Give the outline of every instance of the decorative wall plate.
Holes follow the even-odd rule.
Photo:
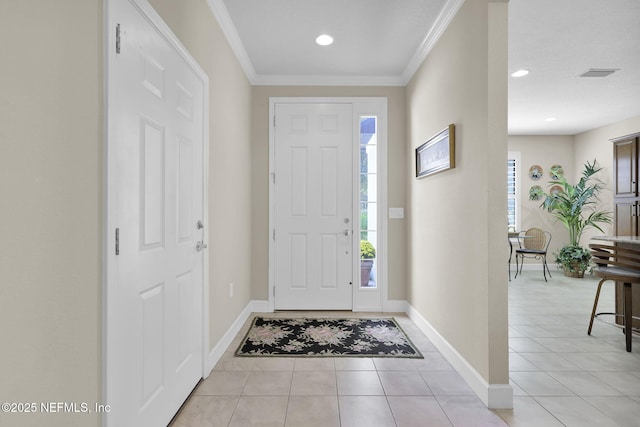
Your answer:
[[[550,189],[549,191],[552,196],[557,194],[560,193],[564,192],[563,187],[559,185],[553,185]]]
[[[541,166],[537,165],[534,165],[530,167],[529,172],[529,177],[533,180],[539,180],[543,175],[543,170]]]
[[[560,177],[564,175],[564,171],[562,166],[557,164],[554,165],[549,169],[550,176],[552,180],[558,180],[559,178]]]
[[[536,201],[536,200],[540,200],[545,194],[542,188],[538,185],[535,185],[530,188],[529,193],[529,200]]]

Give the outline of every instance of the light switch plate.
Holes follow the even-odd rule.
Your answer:
[[[403,219],[404,217],[404,208],[399,208],[395,207],[393,208],[389,208],[389,218],[392,219]]]

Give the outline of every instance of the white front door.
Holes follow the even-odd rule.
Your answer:
[[[108,249],[109,275],[106,296],[106,401],[111,410],[106,416],[107,426],[166,426],[203,375],[203,254],[202,249],[203,231],[198,221],[203,219],[203,153],[204,133],[203,82],[178,52],[130,0],[111,0],[110,4],[109,25],[119,25],[120,41],[118,54],[113,43],[109,53],[109,195],[111,204],[108,233],[115,233],[115,247]]]
[[[275,309],[352,309],[353,260],[353,247],[353,121],[351,104],[283,104],[275,104],[275,211],[274,215]]]

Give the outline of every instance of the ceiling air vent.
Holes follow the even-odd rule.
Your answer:
[[[580,77],[606,77],[614,73],[615,72],[620,70],[618,69],[602,69],[590,68],[589,70],[580,75]]]

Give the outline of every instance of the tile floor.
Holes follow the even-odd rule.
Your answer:
[[[597,281],[593,278],[567,279],[557,272],[546,284],[539,272],[525,271],[523,275],[511,281],[509,287],[510,315],[510,375],[514,393],[514,410],[489,411],[411,320],[401,313],[394,316],[424,355],[424,359],[338,358],[239,358],[232,355],[248,327],[247,323],[207,379],[199,385],[174,421],[172,427],[253,426],[331,427],[372,426],[537,426],[640,426],[640,340],[634,338],[635,351],[629,355],[624,349],[624,337],[619,329],[597,322],[591,337],[585,334]],[[334,317],[355,316],[347,312],[306,312],[307,316]],[[602,292],[601,307],[612,306],[612,292]],[[303,313],[274,313],[282,318]]]

